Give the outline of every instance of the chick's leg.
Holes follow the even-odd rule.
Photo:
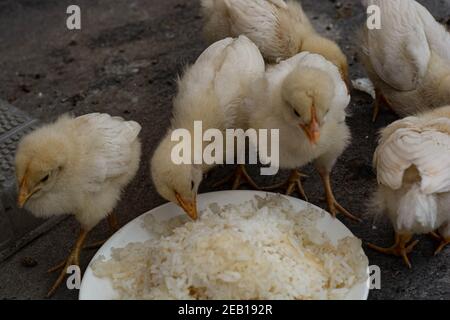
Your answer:
[[[443,249],[448,245],[450,245],[450,236],[446,237],[443,236],[436,232],[432,232],[431,235],[434,238],[440,242],[440,243],[435,251],[434,255],[437,255],[442,252]]]
[[[278,190],[276,189],[286,188],[286,195],[291,195],[296,191],[307,201],[308,201],[302,182],[302,178],[306,177],[308,176],[303,174],[298,170],[292,170],[291,174],[288,179],[287,181],[274,185],[262,188],[262,190],[269,191]]]
[[[108,214],[107,220],[109,227],[111,236],[116,232],[119,230],[119,226],[117,218],[117,216],[114,212],[109,215]],[[87,250],[96,249],[102,246],[109,238],[106,238],[108,239],[98,241],[91,244],[83,247],[83,249]]]
[[[376,97],[373,106],[373,114],[372,121],[374,122],[377,120],[380,110],[382,104],[386,105],[392,112],[394,110],[389,102],[381,92],[380,90],[376,89],[375,91]]]
[[[412,266],[408,257],[408,254],[412,252],[412,251],[419,241],[417,240],[410,243],[412,236],[411,234],[403,234],[395,233],[395,244],[391,247],[387,248],[383,248],[370,243],[368,243],[368,247],[374,250],[384,254],[393,255],[398,256],[403,258],[403,260],[410,269]]]
[[[442,238],[441,242],[437,249],[436,249],[434,254],[437,255],[442,252],[442,251],[446,246],[450,244],[450,237],[446,237],[448,238]]]
[[[80,252],[86,239],[88,232],[83,229],[81,229],[80,233],[73,248],[70,253],[67,259],[63,262],[52,268],[48,270],[49,273],[57,271],[62,268],[61,272],[54,284],[51,288],[46,297],[51,297],[62,283],[67,273],[67,269],[72,265],[80,266],[79,260]]]
[[[375,92],[376,96],[373,105],[373,111],[372,122],[376,122],[377,119],[380,111],[381,97],[381,93],[376,88]]]
[[[316,168],[322,180],[326,196],[328,207],[330,212],[335,219],[337,213],[340,213],[351,219],[355,221],[361,222],[362,220],[352,214],[338,203],[336,199],[332,190],[329,171],[320,167],[316,166]]]
[[[232,190],[237,190],[241,185],[245,184],[249,184],[252,188],[256,190],[260,190],[260,187],[258,186],[247,172],[245,168],[245,165],[238,165],[235,171],[235,172],[216,183],[213,187],[219,187],[229,183],[230,182],[232,182]]]
[[[119,230],[119,225],[118,221],[117,216],[113,211],[110,215],[108,215],[107,219],[111,233],[112,234],[113,234]]]

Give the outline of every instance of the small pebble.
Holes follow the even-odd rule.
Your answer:
[[[28,268],[32,268],[36,266],[37,266],[38,262],[34,259],[30,257],[26,257],[22,259],[21,264],[24,267]]]
[[[31,92],[31,90],[29,86],[25,84],[21,84],[20,86],[19,84],[19,88],[24,92],[27,93]]]

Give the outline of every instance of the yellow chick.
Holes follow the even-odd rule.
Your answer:
[[[385,213],[390,219],[394,227],[396,234],[395,244],[389,248],[382,248],[369,243],[371,248],[383,253],[401,256],[408,267],[412,268],[408,256],[418,241],[411,241],[414,234],[426,234],[439,229],[441,243],[435,254],[439,253],[450,241],[450,105],[416,116],[403,119],[393,123],[382,131],[379,144],[374,156],[374,166],[377,172],[378,182],[378,189],[374,198],[374,203],[380,212]]]
[[[296,1],[270,0],[201,0],[202,9],[205,22],[204,29],[205,36],[208,41],[213,42],[228,36],[245,35],[257,45],[265,59],[270,63],[275,63],[289,58],[303,51],[320,54],[337,66],[348,88],[350,87],[347,58],[335,42],[322,36],[317,33],[304,12],[300,3]]]
[[[368,29],[367,25],[363,28],[360,38],[362,49],[360,53],[360,57],[376,90],[373,120],[375,121],[379,112],[381,102],[385,103],[389,108],[402,117],[433,109],[450,103],[450,35],[443,25],[437,22],[427,9],[414,0],[367,0],[367,5],[375,5],[380,8],[381,20],[381,29]]]
[[[291,193],[296,189],[303,194],[303,188],[300,181],[301,175],[296,169],[313,162],[322,179],[330,213],[334,216],[341,213],[353,219],[358,220],[337,202],[333,193],[330,178],[331,171],[338,158],[349,144],[351,137],[350,131],[346,123],[346,109],[350,101],[350,96],[336,66],[320,55],[308,53],[300,53],[291,58],[269,68],[264,78],[253,86],[248,104],[249,127],[257,129],[279,129],[279,163],[281,168],[294,170],[287,184],[287,194]]]
[[[188,68],[178,83],[178,92],[173,103],[173,115],[171,126],[157,148],[151,160],[151,173],[154,185],[161,196],[169,201],[176,203],[193,219],[197,219],[196,195],[204,174],[215,165],[197,164],[191,159],[191,164],[175,164],[171,156],[172,150],[179,143],[172,141],[172,133],[178,129],[188,130],[191,136],[194,137],[194,121],[201,121],[203,130],[214,129],[220,130],[225,135],[225,130],[231,128],[242,128],[246,122],[241,111],[241,103],[248,93],[250,84],[263,76],[265,69],[264,61],[257,47],[246,36],[241,36],[237,39],[229,38],[216,42],[204,51],[193,65]],[[242,171],[239,175],[254,185],[248,174]],[[208,144],[203,143],[201,154]]]
[[[139,167],[141,147],[138,137],[141,128],[139,124],[133,121],[126,121],[119,117],[112,117],[107,114],[93,113],[74,118],[66,115],[62,116],[55,122],[41,127],[24,137],[20,142],[16,153],[15,162],[17,182],[19,187],[18,206],[24,207],[37,217],[46,217],[72,213],[81,225],[81,231],[74,247],[65,262],[51,270],[63,270],[49,293],[50,297],[63,281],[68,265],[79,265],[79,256],[88,232],[104,218],[111,214],[121,195],[121,191],[134,177]],[[111,219],[111,225],[115,219]]]

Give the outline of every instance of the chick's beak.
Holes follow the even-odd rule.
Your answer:
[[[304,131],[308,138],[312,145],[313,144],[317,144],[317,143],[320,138],[320,128],[317,119],[316,110],[314,106],[312,106],[311,109],[311,121],[308,125],[300,124],[300,126]]]
[[[21,182],[19,190],[18,201],[17,199],[17,204],[19,208],[23,208],[23,207],[33,193],[30,192],[28,187],[27,180],[26,176],[25,175]]]
[[[180,206],[186,213],[191,219],[196,220],[198,216],[197,211],[196,200],[194,197],[194,201],[191,201],[183,199],[180,194],[176,193],[176,198]]]

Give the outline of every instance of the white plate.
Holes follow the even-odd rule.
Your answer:
[[[149,239],[149,233],[143,226],[143,220],[146,215],[152,215],[159,220],[166,220],[185,213],[179,207],[172,203],[168,203],[152,210],[131,221],[116,233],[100,248],[91,261],[85,272],[82,282],[79,294],[79,300],[106,300],[117,299],[117,296],[109,280],[96,277],[91,267],[92,262],[100,256],[110,258],[111,248],[121,248],[132,242],[143,242]],[[211,203],[215,202],[222,206],[228,204],[240,204],[246,201],[254,199],[254,195],[266,196],[267,192],[249,191],[240,191],[224,191],[209,193],[198,195],[198,209],[201,210],[207,207]],[[354,235],[339,220],[331,218],[330,214],[326,214],[323,218],[319,220],[317,226],[319,230],[326,233],[331,241],[335,242],[342,238]],[[346,298],[350,300],[366,300],[369,292],[369,278],[366,282],[355,285],[349,293]],[[296,210],[303,210],[309,204],[299,199],[287,197]],[[322,209],[315,207],[315,208],[322,211]]]

